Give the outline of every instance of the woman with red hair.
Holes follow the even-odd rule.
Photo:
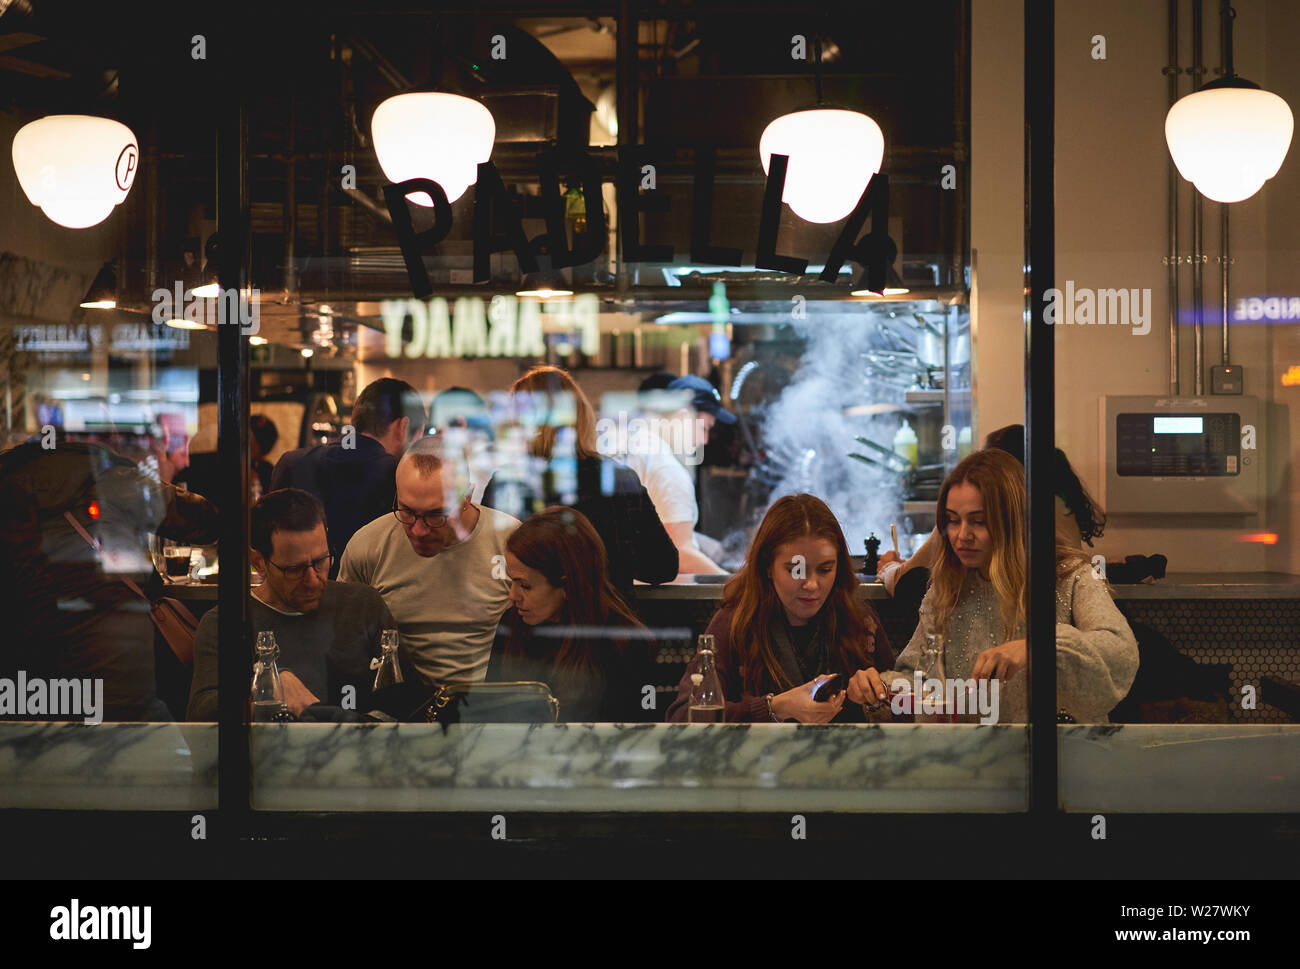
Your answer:
[[[715,638],[715,662],[726,698],[725,721],[792,721],[812,723],[864,721],[867,713],[886,704],[886,693],[876,669],[890,669],[894,655],[875,611],[855,594],[859,584],[839,523],[824,502],[809,494],[785,496],[771,506],[755,534],[744,567],[726,584],[720,608],[706,631]],[[695,665],[693,660],[681,682],[678,696],[667,712],[667,720],[686,721]],[[813,699],[828,678],[840,674],[840,685],[827,699]]]
[[[548,684],[559,703],[559,720],[571,722],[615,722],[644,720],[641,702],[643,686],[653,682],[650,666],[655,644],[648,630],[641,624],[607,577],[605,548],[591,523],[581,512],[565,507],[550,507],[523,522],[507,539],[505,559],[512,606],[503,616],[489,661],[487,681],[540,681]]]

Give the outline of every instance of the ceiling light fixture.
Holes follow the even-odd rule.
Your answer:
[[[789,161],[782,199],[804,221],[821,224],[840,221],[851,213],[874,175],[879,172],[884,157],[884,135],[878,124],[864,113],[823,104],[821,80],[821,40],[814,38],[816,105],[778,117],[767,125],[760,139],[759,152],[764,174],[769,173],[772,154],[788,155]]]
[[[431,92],[417,92],[394,96],[381,103],[371,118],[371,134],[375,152],[385,176],[394,184],[417,177],[430,178],[442,187],[449,202],[456,202],[477,179],[477,165],[490,159],[495,139],[496,127],[491,112],[478,101],[455,94]],[[432,208],[433,202],[427,192],[414,192],[406,196],[410,202]]]
[[[891,297],[910,293],[910,288],[905,286],[892,265],[887,269],[885,286],[878,290],[868,289],[869,270],[865,270],[850,295],[857,297]]]
[[[205,268],[202,276],[203,282],[199,285],[194,287],[187,295],[200,299],[215,298],[221,296],[221,289],[215,271]]]
[[[20,184],[28,199],[57,224],[74,229],[86,228],[102,222],[126,197],[134,181],[139,159],[138,142],[128,127],[111,119],[82,115],[54,115],[26,124],[15,134],[12,145],[13,164]]]
[[[117,284],[114,263],[111,261],[104,264],[98,272],[85,296],[79,305],[83,308],[104,309],[115,309],[117,304]]]
[[[1294,127],[1293,115],[1285,100],[1236,75],[1233,68],[1232,23],[1236,13],[1227,0],[1222,0],[1221,12],[1225,54],[1225,76],[1178,100],[1168,111],[1165,123],[1166,142],[1179,173],[1207,198],[1223,203],[1241,202],[1257,193],[1267,180],[1276,175],[1289,149]]]
[[[556,297],[566,297],[574,295],[574,291],[570,289],[560,273],[553,271],[529,273],[524,276],[515,295],[519,297],[531,296],[546,299]]]

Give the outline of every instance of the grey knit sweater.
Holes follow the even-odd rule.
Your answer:
[[[1125,697],[1134,680],[1139,663],[1135,637],[1101,581],[1094,577],[1090,568],[1083,566],[1058,581],[1056,593],[1057,686],[1059,707],[1080,722],[1108,722],[1109,711]],[[944,674],[950,678],[969,678],[978,653],[1007,641],[1026,637],[1023,621],[1011,636],[1004,635],[994,586],[975,570],[968,570],[957,607],[949,617],[944,656]],[[892,670],[881,675],[887,686],[900,677],[910,680],[922,659],[927,634],[934,631],[934,601],[931,589],[922,601],[918,628]],[[1022,670],[1000,685],[999,723],[1027,723],[1026,671]]]

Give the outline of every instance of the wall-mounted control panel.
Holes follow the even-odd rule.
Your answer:
[[[1202,514],[1251,514],[1260,510],[1259,406],[1257,398],[1111,396],[1103,399],[1101,436],[1105,471],[1104,510],[1117,513]]]

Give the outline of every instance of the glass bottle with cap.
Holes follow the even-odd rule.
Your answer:
[[[404,682],[398,659],[399,638],[397,629],[387,629],[381,633],[381,657],[371,662],[376,671],[372,687],[374,692]]]
[[[288,722],[294,720],[286,704],[282,683],[278,669],[278,646],[273,631],[262,631],[257,634],[255,649],[256,653],[250,697],[251,719],[255,722]]]
[[[725,720],[725,698],[715,664],[714,636],[702,633],[699,637],[695,672],[691,674],[692,687],[688,711],[688,722],[693,723],[719,723]]]

